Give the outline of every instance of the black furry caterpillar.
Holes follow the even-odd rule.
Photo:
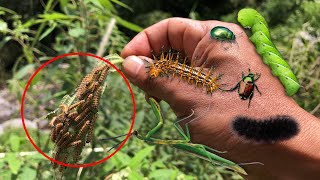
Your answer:
[[[266,119],[256,119],[250,118],[243,116],[238,116],[233,120],[232,125],[232,129],[240,136],[242,136],[249,140],[253,140],[258,142],[273,143],[275,142],[289,139],[298,134],[299,130],[298,124],[292,117],[288,116],[273,116]]]
[[[206,73],[202,72],[204,67],[203,66],[199,69],[197,69],[192,65],[190,66],[186,65],[187,58],[184,58],[183,63],[179,62],[180,58],[179,52],[176,53],[171,50],[167,52],[162,51],[159,57],[153,56],[155,62],[151,63],[147,62],[151,65],[145,68],[149,68],[148,74],[150,78],[157,78],[155,77],[166,75],[167,77],[171,74],[173,77],[177,75],[178,76],[186,81],[191,84],[195,83],[196,86],[200,88],[206,87],[206,92],[212,94],[215,90],[219,88],[219,86],[216,82],[222,75],[215,76],[213,77],[211,73],[213,69],[211,66],[210,70]]]

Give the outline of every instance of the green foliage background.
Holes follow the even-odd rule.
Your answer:
[[[137,33],[143,29],[163,19],[174,16],[184,17],[201,20],[213,19],[231,22],[236,22],[236,14],[242,7],[251,7],[256,9],[264,15],[271,28],[272,39],[294,70],[299,80],[306,89],[299,92],[293,98],[305,109],[320,118],[320,54],[320,5],[320,1],[285,0],[281,1],[271,0],[258,1],[254,0],[202,1],[181,0],[173,1],[168,0],[158,1],[143,0],[137,1],[121,0],[61,0],[57,1],[49,0],[43,5],[37,1],[25,6],[30,7],[35,11],[18,8],[14,5],[15,1],[0,2],[0,87],[7,87],[17,98],[21,100],[21,93],[29,77],[35,69],[52,57],[66,53],[80,51],[84,52],[97,53],[102,38],[106,32],[106,28],[111,26],[111,19],[115,19],[116,23],[108,40],[104,54],[120,53],[125,44]],[[65,175],[66,179],[103,179],[112,175],[116,179],[242,179],[238,175],[222,168],[217,168],[208,163],[167,146],[150,146],[138,140],[131,138],[124,148],[108,161],[93,167],[85,168],[79,174],[77,169],[67,169]],[[82,58],[65,58],[61,62],[52,64],[35,77],[28,91],[26,102],[26,118],[40,123],[45,118],[40,118],[56,108],[64,95],[73,93],[77,85],[85,74],[90,71],[94,63],[93,59],[81,57]],[[0,138],[0,153],[5,153],[5,157],[0,157],[0,179],[52,179],[58,173],[53,171],[48,160],[38,153],[22,156],[20,152],[29,152],[34,150],[21,129],[8,129]],[[96,137],[103,138],[126,133],[130,125],[131,109],[128,91],[124,83],[116,73],[111,73],[107,79],[108,85],[101,103],[98,122],[95,131]],[[156,123],[142,92],[134,86],[137,106],[137,116],[134,128],[144,133],[153,127]],[[30,135],[41,149],[49,155],[53,147],[48,138],[50,133],[44,128],[40,130],[30,129]],[[179,138],[174,128],[169,123],[158,136],[165,139]],[[86,154],[83,160],[85,163],[105,157],[108,153],[104,152]],[[165,118],[172,122],[176,117],[171,111],[167,104],[162,103]],[[95,141],[94,147],[111,147],[118,142],[109,141],[105,142]]]

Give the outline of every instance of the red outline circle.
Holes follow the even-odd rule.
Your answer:
[[[29,140],[38,152],[42,154],[44,156],[51,161],[61,165],[76,168],[93,166],[101,163],[107,160],[120,150],[129,138],[133,128],[135,119],[136,117],[136,105],[133,91],[129,83],[129,82],[123,73],[114,65],[107,60],[93,54],[81,52],[77,52],[73,53],[63,54],[61,55],[53,58],[48,61],[40,66],[32,75],[28,81],[23,92],[21,104],[20,113],[24,130]],[[88,56],[96,58],[103,61],[107,63],[112,67],[121,75],[129,89],[132,101],[133,106],[133,110],[132,121],[129,131],[125,139],[113,153],[106,157],[98,161],[86,164],[70,164],[58,161],[50,157],[43,152],[34,142],[30,136],[26,127],[24,117],[24,102],[26,94],[27,91],[33,79],[39,71],[43,69],[44,67],[57,60],[64,57],[75,56],[75,55],[82,56]]]

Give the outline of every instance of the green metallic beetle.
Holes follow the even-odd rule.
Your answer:
[[[221,41],[227,41],[231,42],[235,41],[236,37],[233,32],[229,29],[225,27],[221,26],[217,26],[213,28],[212,28],[210,32],[210,35],[212,39],[215,39]]]

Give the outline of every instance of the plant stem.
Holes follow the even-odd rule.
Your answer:
[[[40,26],[32,43],[30,49],[32,49],[34,47],[38,40],[43,30],[47,23],[48,22],[42,22]],[[44,14],[46,14],[52,7],[52,2],[53,4],[54,0],[49,0],[45,8]]]
[[[100,43],[99,48],[97,54],[97,56],[102,56],[105,50],[105,48],[107,44],[109,41],[111,34],[116,22],[116,19],[112,17],[110,20],[110,21],[106,27],[106,31]]]

